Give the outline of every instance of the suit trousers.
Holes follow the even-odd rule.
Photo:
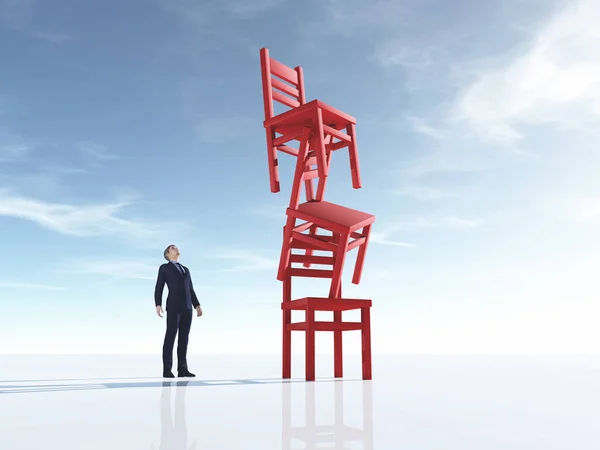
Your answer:
[[[188,370],[187,361],[187,351],[189,334],[191,327],[192,318],[193,314],[193,310],[184,309],[180,310],[167,311],[166,316],[167,327],[164,340],[163,349],[163,370],[171,370],[173,363],[173,351],[176,335],[178,334],[177,356],[178,362],[177,366],[179,371]]]

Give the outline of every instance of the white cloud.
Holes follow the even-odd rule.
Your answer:
[[[5,130],[0,130],[0,164],[5,163],[10,163],[25,160],[31,153],[34,144],[21,136],[10,133]]]
[[[402,188],[396,189],[392,191],[392,194],[398,196],[411,198],[419,200],[426,200],[426,201],[443,199],[456,196],[453,193],[439,189],[424,186],[414,185],[409,185]]]
[[[19,289],[38,290],[61,291],[68,290],[64,287],[53,286],[40,284],[28,283],[8,282],[0,281],[0,288],[10,288]]]
[[[374,231],[370,233],[369,242],[374,244],[391,246],[408,247],[416,247],[416,245],[410,243],[389,239],[389,233],[379,232]]]
[[[35,24],[37,13],[37,0],[0,0],[0,24],[9,29],[24,33],[39,39],[52,43],[61,44],[71,38],[67,34],[58,32],[49,32],[41,29]]]
[[[390,232],[395,231],[410,231],[423,229],[440,228],[465,229],[471,229],[476,228],[482,225],[483,221],[478,219],[465,219],[451,216],[437,219],[436,220],[423,218],[400,222],[391,226],[390,228]]]
[[[241,250],[217,249],[209,253],[212,259],[220,259],[234,261],[240,263],[223,270],[225,271],[238,272],[268,270],[277,269],[279,261],[274,259],[267,258],[252,252]]]
[[[587,198],[578,200],[575,205],[574,216],[575,221],[580,223],[587,224],[600,224],[600,198]]]
[[[93,158],[94,160],[105,161],[113,160],[122,158],[120,156],[109,152],[106,147],[93,142],[86,141],[78,144],[76,146],[81,152],[89,157]]]
[[[287,2],[287,0],[259,0],[250,2],[245,0],[217,0],[200,2],[196,2],[188,0],[178,0],[172,1],[163,0],[163,7],[168,11],[176,13],[180,15],[187,20],[198,25],[210,25],[215,16],[222,12],[224,12],[234,17],[244,19],[250,19],[268,11],[281,6]]]
[[[102,275],[120,279],[129,279],[156,280],[157,272],[159,264],[155,261],[148,261],[133,259],[112,258],[108,259],[84,258],[77,258],[79,259],[69,260],[64,264],[65,270],[81,274]]]
[[[379,46],[376,56],[378,62],[382,67],[400,66],[407,69],[415,70],[424,69],[432,65],[432,59],[430,55],[430,51],[415,48],[394,40],[390,40],[385,42]]]
[[[287,216],[286,215],[286,210],[287,206],[268,205],[257,208],[252,209],[250,212],[253,214],[261,216],[272,219],[277,219],[285,221]]]
[[[118,214],[135,202],[125,201],[114,203],[77,205],[47,202],[15,194],[7,189],[0,189],[0,216],[19,218],[35,222],[41,226],[65,235],[82,237],[111,235],[136,241],[153,239],[172,234],[182,228],[183,224],[178,223],[170,224],[159,224],[155,221],[147,221],[121,218]]]
[[[523,137],[518,125],[534,125],[552,123],[564,128],[575,128],[582,130],[592,122],[597,126],[600,118],[600,22],[600,3],[596,0],[581,0],[571,3],[540,30],[530,47],[506,66],[485,71],[462,94],[457,103],[453,118],[466,122],[482,137],[504,143],[512,143]]]
[[[424,119],[419,117],[413,116],[406,117],[413,130],[418,133],[422,134],[437,140],[440,140],[444,138],[444,133],[440,129],[436,128],[431,125]]]

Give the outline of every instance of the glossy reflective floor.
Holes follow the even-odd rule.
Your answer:
[[[330,377],[330,357],[319,357],[316,382],[307,383],[302,380],[302,360],[296,357],[294,379],[285,382],[278,378],[279,362],[277,357],[230,357],[190,356],[190,367],[198,376],[194,379],[166,379],[142,376],[156,370],[156,357],[28,357],[0,356],[0,450],[67,449],[212,449],[376,449],[381,450],[428,449],[593,449],[600,440],[600,357],[563,358],[541,357],[447,357],[379,356],[374,358],[374,381],[360,381],[360,366],[357,360],[347,360],[345,378],[339,381]]]

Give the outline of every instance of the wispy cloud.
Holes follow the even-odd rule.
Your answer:
[[[237,115],[217,116],[212,115],[201,117],[198,121],[196,128],[196,132],[199,138],[203,142],[215,144],[229,142],[234,137],[242,137],[248,131],[256,127],[257,122],[250,117]]]
[[[576,222],[584,224],[600,224],[600,198],[585,198],[579,200],[575,202],[574,208],[572,216]]]
[[[380,44],[377,50],[376,57],[376,61],[383,67],[399,66],[407,69],[418,70],[424,69],[432,65],[432,60],[431,51],[412,47],[402,43],[402,40],[388,40]]]
[[[419,117],[414,116],[410,116],[406,118],[412,129],[416,132],[437,140],[440,140],[444,138],[444,133],[440,129],[435,127],[430,124],[424,119]]]
[[[387,237],[388,236],[401,231],[415,231],[425,229],[432,229],[436,228],[441,229],[445,228],[452,229],[473,229],[482,225],[483,221],[479,219],[467,219],[450,216],[434,219],[422,218],[399,221],[387,227],[384,233]]]
[[[101,275],[119,279],[127,279],[156,280],[158,265],[156,261],[133,259],[112,258],[108,259],[88,258],[78,258],[67,261],[61,265],[65,271],[88,275]]]
[[[153,220],[143,220],[127,219],[120,216],[127,207],[135,203],[134,201],[124,201],[112,203],[96,204],[69,204],[48,202],[18,195],[7,189],[0,189],[0,216],[6,216],[24,219],[34,222],[43,227],[65,235],[80,237],[103,236],[113,236],[139,242],[159,238],[173,234],[174,230],[181,230],[184,225],[180,223],[160,224]]]
[[[388,232],[379,232],[375,231],[371,232],[370,239],[369,237],[370,242],[374,244],[390,246],[407,247],[416,247],[415,244],[390,239],[390,237],[396,230]]]
[[[217,0],[198,2],[187,0],[179,0],[171,1],[163,0],[163,7],[168,11],[179,14],[184,18],[197,24],[210,24],[215,17],[224,13],[233,18],[246,19],[251,19],[261,14],[284,5],[288,0],[259,0],[251,2],[244,0]]]
[[[8,130],[0,130],[0,163],[11,163],[25,160],[31,153],[34,147],[34,143],[30,140],[23,137],[7,131]]]
[[[215,259],[228,260],[234,262],[234,266],[223,269],[223,271],[232,272],[241,272],[267,270],[277,269],[278,261],[273,259],[264,257],[256,253],[242,250],[218,249],[211,252],[211,258]]]
[[[582,131],[592,123],[597,127],[600,116],[600,49],[600,2],[593,0],[580,0],[570,3],[548,23],[540,29],[529,48],[516,57],[509,64],[482,71],[478,78],[464,90],[458,100],[454,113],[454,120],[466,123],[482,138],[508,144],[514,143],[524,136],[518,127],[525,125],[554,124],[564,128],[575,128]]]
[[[41,284],[27,283],[9,282],[5,281],[0,281],[0,288],[13,289],[41,290],[52,291],[63,291],[68,289],[64,287],[45,285]]]
[[[99,161],[101,162],[119,159],[121,159],[121,156],[109,152],[105,146],[93,142],[87,141],[76,144],[76,148],[80,151],[86,156],[92,159],[93,162]]]
[[[456,194],[447,190],[438,189],[425,186],[413,185],[409,185],[404,187],[390,191],[393,195],[427,201],[445,199],[456,196]]]
[[[410,5],[394,0],[372,0],[368,1],[358,0],[323,0],[318,2],[320,8],[322,8],[322,13],[317,15],[317,19],[313,23],[303,24],[308,34],[318,35],[331,34],[354,36],[361,35],[361,37],[371,34],[394,31],[398,28],[410,12]]]
[[[70,36],[64,33],[52,32],[46,31],[36,24],[37,9],[38,5],[36,0],[0,0],[0,24],[9,29],[20,32],[51,43],[60,44],[70,39]]]
[[[271,219],[285,220],[287,216],[285,212],[286,206],[268,205],[260,207],[254,208],[250,210],[250,213],[256,215]]]

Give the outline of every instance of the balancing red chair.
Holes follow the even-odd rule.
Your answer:
[[[298,157],[298,150],[288,145],[291,141],[298,141],[305,126],[309,126],[315,133],[314,149],[318,175],[324,179],[328,174],[328,166],[326,162],[329,152],[348,147],[353,187],[357,190],[361,185],[355,127],[356,119],[318,100],[306,102],[303,74],[303,69],[299,66],[293,69],[270,57],[268,49],[262,48],[260,52],[264,109],[265,118],[264,125],[266,132],[269,172],[271,192],[275,193],[280,191],[280,184],[278,168],[278,150]],[[275,116],[274,101],[291,109]]]
[[[360,330],[362,335],[362,379],[371,379],[371,359],[370,314],[371,300],[341,298],[341,281],[346,252],[359,247],[353,278],[353,284],[359,284],[362,272],[371,227],[375,216],[321,200],[325,189],[318,189],[317,198],[299,205],[302,182],[311,182],[316,176],[312,170],[307,170],[313,157],[309,152],[311,133],[307,126],[302,134],[289,208],[287,209],[288,221],[284,229],[284,237],[278,279],[284,282],[284,292],[282,305],[283,319],[283,361],[282,378],[291,378],[291,331],[302,331],[306,332],[306,381],[315,380],[315,332],[320,331],[329,331],[334,333],[334,377],[343,377],[342,331]],[[293,276],[332,279],[329,297],[310,297],[292,300],[291,289]],[[342,322],[342,311],[361,310],[361,322]],[[315,322],[315,311],[333,311],[333,322]],[[291,310],[305,310],[305,322],[291,323]],[[307,269],[311,264],[330,265],[331,270]],[[331,252],[333,256],[312,256],[314,250]],[[293,249],[305,250],[307,254],[292,254]],[[302,263],[305,268],[292,267],[292,263]],[[330,235],[318,234],[319,228],[332,234]],[[307,198],[312,194],[312,188],[306,187]],[[296,219],[305,220],[304,224],[296,225]],[[357,232],[362,228],[362,233]]]

